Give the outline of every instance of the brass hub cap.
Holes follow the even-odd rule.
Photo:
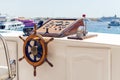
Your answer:
[[[31,49],[31,53],[35,56],[38,54],[37,47],[35,46],[34,45]]]

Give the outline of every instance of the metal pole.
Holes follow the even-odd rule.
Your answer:
[[[83,17],[84,25],[84,36],[86,36],[87,32],[86,20],[86,15],[84,14],[81,16]]]
[[[0,34],[0,39],[2,40],[5,52],[6,58],[8,69],[8,74],[10,78],[12,77],[12,73],[10,63],[9,64],[10,60],[10,59],[8,47],[6,42],[3,36]]]

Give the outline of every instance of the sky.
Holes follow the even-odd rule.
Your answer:
[[[83,15],[81,14],[86,14],[86,17],[93,18],[103,17],[103,16],[107,17],[117,15],[119,18],[120,16],[120,0],[0,0],[0,13],[3,14],[7,14],[11,16],[15,16],[32,17],[71,17],[71,18],[76,17],[80,17]]]

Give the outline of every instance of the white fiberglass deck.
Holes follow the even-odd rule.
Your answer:
[[[12,35],[8,35],[3,33],[3,35],[6,39],[8,43],[9,50],[10,52],[11,58],[16,59],[18,64],[17,67],[17,75],[15,79],[13,80],[120,80],[120,75],[119,77],[120,71],[120,35],[111,34],[95,33],[87,33],[90,34],[97,34],[97,36],[95,37],[90,38],[82,40],[78,40],[68,39],[66,37],[62,38],[54,38],[54,40],[48,44],[48,58],[52,63],[54,66],[52,69],[46,62],[42,65],[38,67],[37,68],[37,75],[35,78],[33,75],[33,67],[28,63],[27,63],[25,59],[19,62],[18,59],[22,57],[23,55],[23,41],[18,37],[19,35],[16,36]],[[0,51],[3,51],[3,48],[2,50],[0,46]]]

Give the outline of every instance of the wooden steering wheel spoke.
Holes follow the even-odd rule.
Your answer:
[[[49,61],[48,61],[47,57],[45,60],[52,68],[53,66],[53,64]]]
[[[24,43],[25,41],[20,35],[19,37],[22,41],[23,40]]]
[[[36,76],[36,67],[34,67],[34,76]]]
[[[44,43],[48,43],[47,44],[50,42],[54,40],[54,38],[51,38]]]
[[[20,58],[19,57],[19,61],[23,60],[25,57],[24,56]]]

